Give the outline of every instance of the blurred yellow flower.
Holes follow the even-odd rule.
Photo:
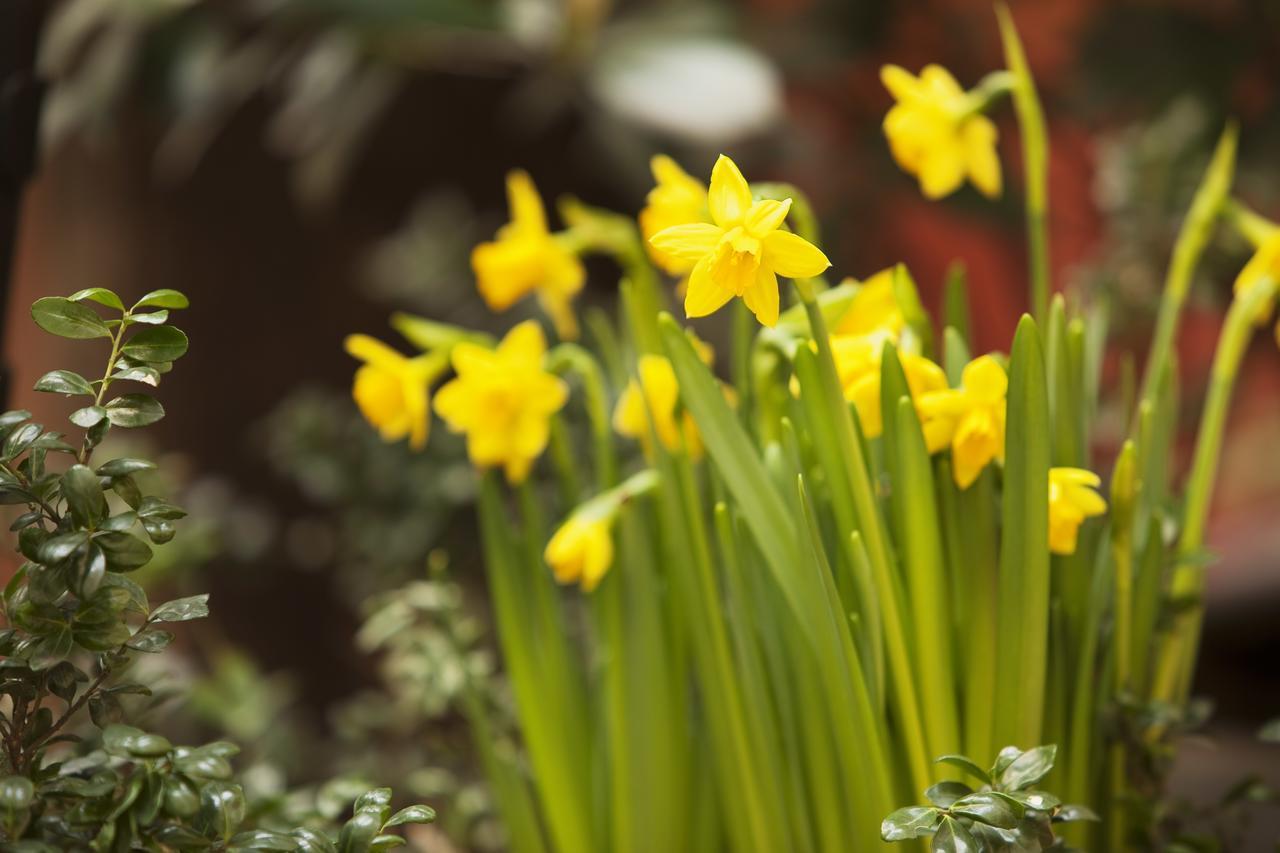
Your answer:
[[[577,321],[570,302],[582,288],[585,280],[585,270],[579,258],[548,230],[544,206],[528,173],[517,170],[507,175],[507,190],[511,221],[497,232],[495,241],[479,244],[472,252],[472,266],[477,279],[477,288],[491,310],[504,311],[532,292],[536,292],[541,304],[556,326],[557,332],[564,340],[577,338]]]
[[[1005,439],[1007,376],[1003,367],[992,356],[984,355],[972,361],[963,369],[961,388],[924,393],[917,406],[924,420],[925,437],[931,453],[950,447],[952,455],[953,478],[959,488],[964,489],[973,483],[986,465],[995,459],[1003,462]]]
[[[759,322],[768,327],[776,324],[779,312],[778,274],[792,278],[817,276],[831,265],[827,257],[816,247],[794,233],[780,230],[792,201],[753,200],[749,186],[734,162],[722,154],[713,168],[708,199],[712,223],[699,222],[670,226],[652,236],[650,242],[658,251],[693,264],[684,303],[688,318],[710,315],[736,296],[742,297]]]
[[[662,251],[650,242],[653,236],[669,227],[698,222],[710,222],[707,186],[682,169],[673,159],[665,155],[656,155],[651,159],[650,166],[656,185],[647,195],[646,205],[639,214],[639,225],[649,253],[655,264],[671,275],[685,275],[693,269],[694,262]]]
[[[881,80],[897,102],[886,115],[883,125],[893,156],[902,169],[918,178],[922,192],[930,199],[941,198],[957,190],[967,178],[986,196],[995,197],[1001,193],[1001,169],[996,149],[997,131],[993,121],[975,110],[971,99],[947,70],[937,65],[929,65],[916,77],[897,65],[885,65],[881,71]]]
[[[441,369],[443,358],[429,354],[408,358],[372,337],[354,333],[345,339],[344,346],[348,353],[365,363],[355,373],[352,395],[365,419],[377,430],[384,441],[392,442],[407,437],[413,450],[421,450],[426,444],[430,427],[429,384]]]
[[[544,557],[560,584],[579,583],[584,591],[591,592],[611,567],[614,557],[614,545],[610,529],[612,518],[610,514],[580,510],[571,515],[555,532],[544,551]]]
[[[702,454],[703,446],[695,422],[687,412],[679,412],[679,388],[673,367],[666,358],[655,355],[642,355],[638,363],[639,383],[633,378],[617,402],[613,417],[613,428],[623,436],[638,440],[650,451],[650,415],[653,420],[652,429],[667,451],[677,452],[684,446],[690,456],[696,458]]]
[[[452,363],[457,376],[438,390],[435,400],[435,410],[453,432],[466,433],[468,453],[473,463],[482,468],[503,466],[508,480],[515,484],[524,480],[532,463],[544,450],[548,442],[550,417],[564,405],[568,394],[565,382],[542,368],[546,347],[544,335],[536,322],[529,320],[511,329],[494,350],[469,342],[459,343],[452,351]]]
[[[1049,545],[1052,552],[1061,555],[1069,555],[1075,552],[1079,527],[1086,518],[1103,514],[1107,507],[1106,501],[1095,491],[1101,484],[1100,478],[1089,470],[1066,467],[1056,467],[1049,470]]]
[[[893,285],[894,268],[890,267],[876,273],[864,281],[856,292],[848,308],[833,332],[834,335],[879,335],[896,341],[905,325],[905,318],[897,301]]]
[[[1280,285],[1280,228],[1277,229],[1259,245],[1254,254],[1238,275],[1234,285],[1234,290],[1238,297],[1267,279],[1272,280],[1274,286]],[[1264,301],[1254,319],[1258,325],[1264,324],[1271,315],[1274,308],[1275,298]],[[1280,328],[1276,333],[1280,336]]]
[[[831,345],[838,376],[846,399],[855,405],[863,433],[868,438],[878,437],[884,432],[881,399],[881,366],[884,341],[876,336],[859,336],[832,336]],[[924,394],[947,389],[946,376],[940,367],[922,356],[899,352],[898,357],[903,369],[912,398],[918,402]]]

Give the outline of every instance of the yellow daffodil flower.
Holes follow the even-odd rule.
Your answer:
[[[874,335],[858,336],[832,336],[831,345],[838,376],[846,399],[855,405],[863,433],[868,438],[876,438],[883,433],[883,420],[881,403],[881,366],[884,340]],[[945,374],[940,367],[922,356],[899,352],[898,356],[913,400],[919,401],[924,394],[948,389]]]
[[[925,438],[931,453],[950,447],[952,455],[953,479],[959,488],[964,489],[971,485],[988,463],[995,459],[1003,462],[1005,441],[1007,375],[1003,367],[991,356],[985,355],[972,361],[963,369],[961,388],[924,393],[917,405],[923,417]]]
[[[722,154],[713,168],[708,200],[712,223],[698,222],[671,226],[653,235],[649,244],[668,255],[693,263],[684,303],[688,318],[710,315],[736,296],[740,296],[762,325],[775,326],[779,312],[778,276],[809,277],[818,275],[831,265],[824,253],[796,234],[781,230],[792,201],[753,200],[750,187],[734,162]]]
[[[355,373],[352,395],[365,419],[377,430],[384,441],[393,442],[408,437],[411,449],[420,450],[426,445],[430,427],[429,384],[441,370],[443,358],[427,354],[408,358],[373,338],[362,334],[354,334],[347,337],[344,344],[348,353],[365,363]]]
[[[1259,245],[1251,259],[1237,276],[1234,286],[1235,293],[1239,296],[1268,279],[1280,283],[1280,227]],[[1255,318],[1257,325],[1263,325],[1271,315],[1274,308],[1275,298],[1264,301]],[[1276,332],[1280,336],[1280,328]]]
[[[1103,514],[1107,507],[1106,501],[1095,491],[1101,484],[1100,478],[1089,470],[1066,467],[1056,467],[1049,470],[1049,544],[1051,552],[1061,555],[1069,555],[1075,552],[1079,528],[1086,518]]]
[[[966,178],[986,196],[995,197],[1001,193],[1001,169],[996,149],[997,129],[990,119],[974,110],[970,97],[947,70],[937,65],[928,65],[917,78],[901,67],[886,64],[881,71],[881,80],[897,102],[886,115],[883,125],[893,156],[903,170],[917,177],[924,195],[930,199],[942,198],[960,188]]]
[[[544,557],[560,584],[579,583],[584,591],[591,592],[611,567],[614,557],[614,544],[610,529],[613,518],[611,514],[579,511],[571,515],[555,532],[544,551]]]
[[[642,355],[638,363],[639,383],[633,378],[617,402],[613,417],[613,428],[623,436],[638,440],[649,450],[650,416],[653,420],[652,429],[667,451],[676,452],[683,446],[692,457],[697,458],[703,451],[701,439],[695,423],[687,412],[678,412],[679,400],[679,388],[673,367],[666,358],[655,355]]]
[[[480,244],[472,251],[472,266],[477,279],[477,288],[491,310],[504,311],[531,292],[536,292],[544,309],[551,318],[561,338],[572,339],[577,338],[577,321],[571,306],[573,297],[583,288],[586,272],[578,257],[548,230],[544,206],[529,175],[522,171],[513,171],[507,175],[507,190],[511,221],[498,231],[495,241]]]
[[[482,468],[502,466],[510,483],[518,483],[524,480],[532,464],[542,453],[548,442],[551,416],[564,405],[568,392],[565,382],[542,368],[546,345],[543,333],[535,321],[525,321],[512,328],[494,350],[469,342],[459,343],[452,349],[452,363],[457,376],[437,391],[434,409],[453,432],[466,433],[468,453],[473,463]]]
[[[687,275],[694,267],[694,261],[672,255],[659,249],[650,241],[653,236],[669,227],[700,222],[710,222],[707,186],[687,173],[671,158],[665,155],[656,155],[651,160],[650,166],[656,185],[647,195],[646,205],[639,214],[639,225],[649,253],[655,264],[671,275]]]
[[[904,315],[897,301],[893,285],[894,268],[890,267],[872,275],[858,288],[848,308],[832,334],[843,336],[879,336],[883,339],[897,340],[906,324]]]

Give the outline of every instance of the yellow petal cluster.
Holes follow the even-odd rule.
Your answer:
[[[352,395],[365,419],[377,430],[384,441],[393,442],[407,437],[413,450],[421,450],[426,444],[430,427],[429,383],[438,371],[439,360],[427,355],[408,358],[372,337],[354,333],[345,339],[344,345],[347,352],[364,363],[355,373]]]
[[[973,483],[986,465],[995,460],[1003,462],[1005,443],[1007,373],[993,356],[985,355],[973,360],[963,369],[961,388],[930,392],[922,395],[917,406],[923,418],[924,434],[931,453],[950,447],[952,456],[953,479],[959,488],[965,489]]]
[[[1107,507],[1106,501],[1096,491],[1101,485],[1101,479],[1091,471],[1067,467],[1056,467],[1049,470],[1049,543],[1051,552],[1062,555],[1071,555],[1076,549],[1079,528],[1086,518],[1103,514]]]
[[[779,316],[779,292],[777,276],[810,277],[818,275],[831,265],[824,254],[806,240],[781,228],[791,206],[791,200],[753,200],[749,185],[734,162],[722,154],[712,170],[708,199],[711,222],[695,222],[668,227],[653,235],[649,242],[658,251],[693,264],[684,301],[686,315],[691,318],[711,314],[736,296],[742,298],[761,324],[774,327]]]
[[[882,336],[897,341],[906,324],[893,287],[894,268],[890,267],[876,273],[865,280],[857,290],[848,308],[832,333],[841,336]]]
[[[845,398],[855,406],[864,435],[868,438],[878,437],[884,432],[881,402],[881,366],[883,350],[883,339],[876,335],[836,336],[831,337],[832,353]],[[898,356],[904,372],[912,398],[918,403],[925,394],[946,390],[948,386],[945,374],[940,367],[922,356],[900,352]]]
[[[652,354],[640,356],[638,367],[639,381],[632,379],[618,401],[613,416],[613,428],[621,435],[638,440],[649,450],[651,416],[653,433],[669,452],[678,452],[683,446],[694,459],[701,455],[703,447],[695,422],[689,413],[680,410],[678,382],[672,365],[666,358]]]
[[[967,179],[989,198],[1001,193],[1001,170],[996,148],[998,131],[990,119],[974,110],[969,96],[947,70],[937,65],[928,65],[917,77],[897,65],[885,65],[881,71],[881,80],[897,102],[886,115],[883,125],[893,156],[903,170],[917,177],[922,193],[930,199],[942,198],[960,188]]]
[[[577,337],[577,320],[572,308],[572,299],[582,289],[585,279],[584,267],[575,253],[565,246],[564,241],[549,231],[542,201],[529,175],[517,170],[507,175],[507,192],[511,221],[498,230],[495,240],[475,246],[471,258],[479,292],[491,310],[504,311],[529,294],[536,292],[542,306],[553,321],[560,336],[569,340]]]
[[[646,197],[646,205],[641,211],[638,218],[641,231],[651,258],[658,266],[671,275],[686,275],[694,268],[694,262],[662,251],[650,241],[653,236],[670,227],[697,222],[710,223],[707,185],[690,175],[671,158],[665,155],[655,155],[649,164],[656,184]]]
[[[435,400],[435,410],[453,432],[466,433],[468,454],[474,464],[482,468],[503,467],[509,482],[518,483],[524,480],[533,462],[541,455],[549,439],[550,417],[564,405],[568,394],[565,382],[542,368],[546,347],[544,335],[535,321],[525,321],[512,328],[495,349],[468,342],[460,343],[452,349],[452,363],[457,376],[438,390]]]
[[[544,551],[544,558],[561,584],[579,583],[584,591],[591,592],[611,567],[614,557],[614,545],[610,529],[612,520],[612,515],[580,511],[570,516],[555,532]]]

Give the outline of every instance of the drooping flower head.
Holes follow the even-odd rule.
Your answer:
[[[917,78],[897,65],[885,65],[881,71],[881,80],[897,102],[886,115],[883,125],[893,156],[903,170],[917,177],[923,194],[930,199],[941,198],[959,189],[966,179],[988,197],[999,196],[1001,189],[1001,169],[996,149],[997,131],[991,120],[974,109],[970,98],[947,70],[937,65],[928,65]]]
[[[524,480],[532,464],[543,452],[548,442],[551,416],[563,406],[567,398],[567,385],[560,379],[542,368],[546,347],[544,335],[535,321],[525,321],[512,328],[495,349],[468,342],[460,343],[452,350],[452,363],[457,376],[437,391],[434,408],[452,431],[466,434],[468,454],[474,464],[480,468],[503,467],[509,482],[518,483]]]
[[[584,591],[591,592],[611,567],[614,557],[614,545],[611,532],[612,514],[590,511],[589,504],[581,510],[574,512],[555,532],[544,551],[544,558],[560,584],[579,583]]]
[[[618,401],[613,416],[613,427],[619,434],[639,441],[647,448],[650,440],[650,416],[652,416],[652,429],[663,446],[670,452],[678,452],[683,446],[692,458],[700,456],[703,449],[699,432],[690,413],[679,411],[679,388],[674,370],[668,359],[655,355],[642,355],[638,364],[639,381],[632,379]]]
[[[1103,514],[1107,507],[1106,501],[1096,491],[1101,484],[1100,478],[1089,470],[1066,467],[1056,467],[1049,470],[1049,545],[1052,552],[1061,555],[1071,555],[1076,549],[1079,528],[1086,518]]]
[[[897,341],[906,323],[894,290],[894,268],[890,267],[876,273],[864,281],[857,290],[848,308],[833,331],[833,335],[848,336],[872,336]]]
[[[491,310],[504,311],[529,294],[536,292],[543,307],[555,324],[558,334],[565,339],[577,338],[577,322],[571,306],[572,299],[584,286],[585,270],[577,255],[566,246],[563,240],[549,231],[542,201],[529,175],[517,170],[507,175],[507,192],[511,221],[498,230],[495,241],[480,244],[472,251],[472,266],[477,279],[477,288]]]
[[[1273,288],[1280,283],[1280,227],[1262,241],[1249,261],[1237,276],[1234,286],[1234,293],[1240,298],[1255,286],[1265,285],[1265,280],[1270,280]],[[1254,321],[1259,325],[1264,324],[1271,315],[1275,304],[1275,298],[1266,299],[1259,309]]]
[[[661,251],[650,241],[653,236],[670,227],[692,223],[710,223],[707,186],[687,173],[671,158],[665,155],[656,155],[651,160],[650,166],[656,184],[647,195],[646,205],[639,214],[639,225],[649,253],[655,263],[670,275],[687,275],[692,269],[695,262]]]
[[[377,430],[384,441],[393,442],[408,437],[411,449],[420,450],[426,445],[430,427],[429,384],[441,370],[442,358],[427,354],[408,358],[373,338],[362,334],[353,334],[346,338],[344,345],[348,353],[365,363],[357,370],[353,382],[352,395],[365,419]]]
[[[671,226],[655,234],[649,242],[660,251],[693,264],[685,299],[685,314],[691,318],[711,314],[737,295],[742,298],[761,324],[774,327],[779,316],[779,294],[777,276],[810,277],[818,275],[831,265],[825,255],[816,247],[794,233],[781,230],[792,201],[753,200],[750,187],[733,161],[721,154],[712,171],[708,201],[712,221]]]
[[[972,361],[963,369],[961,388],[925,393],[919,401],[918,408],[922,416],[925,437],[930,453],[951,448],[953,478],[958,488],[965,489],[973,483],[986,465],[995,459],[1003,462],[1005,445],[1007,374],[998,361],[988,354]]]

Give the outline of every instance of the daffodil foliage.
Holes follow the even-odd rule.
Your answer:
[[[351,819],[342,825],[310,808],[285,817],[261,801],[250,802],[231,765],[239,748],[223,740],[188,748],[126,722],[153,710],[152,685],[129,669],[139,658],[161,653],[177,638],[172,626],[209,615],[208,596],[201,593],[154,605],[134,576],[174,534],[186,512],[150,490],[156,483],[156,463],[138,457],[99,458],[102,444],[112,430],[141,428],[160,420],[166,412],[151,392],[189,348],[187,336],[169,322],[171,312],[189,307],[185,295],[169,288],[148,293],[129,306],[112,290],[91,287],[66,297],[45,297],[32,305],[32,318],[42,329],[59,337],[100,342],[108,353],[99,379],[64,369],[51,370],[38,379],[33,390],[73,400],[70,434],[35,423],[27,410],[0,414],[0,502],[24,510],[12,522],[19,567],[0,595],[0,692],[6,700],[0,708],[0,847],[6,850],[251,850],[370,851],[403,842],[393,827],[433,820],[430,808],[414,805],[392,814],[390,789],[371,789],[354,802]],[[360,338],[351,349],[369,362],[357,380],[357,397],[372,419],[425,394],[417,368]],[[419,421],[384,422],[384,435],[426,440],[412,429]]]
[[[617,265],[622,309],[616,323],[596,315],[582,344],[563,300],[543,307],[556,342],[525,319],[496,342],[422,319],[396,323],[422,354],[378,359],[397,377],[419,359],[448,364],[432,407],[450,429],[465,433],[479,481],[479,517],[495,626],[520,723],[520,754],[492,742],[480,708],[471,719],[513,849],[520,853],[659,850],[814,851],[877,849],[885,814],[888,840],[933,834],[933,850],[1030,850],[1083,842],[1097,850],[1163,842],[1151,814],[1128,806],[1158,793],[1175,737],[1191,719],[1188,694],[1198,638],[1205,522],[1233,379],[1250,334],[1270,317],[1280,283],[1274,226],[1230,198],[1236,135],[1224,133],[1179,237],[1137,406],[1105,423],[1099,413],[1129,404],[1102,382],[1106,313],[1085,294],[1049,295],[1043,116],[1011,18],[999,9],[1006,63],[967,92],[941,67],[884,70],[893,103],[883,125],[896,160],[936,199],[971,183],[988,196],[1001,190],[998,142],[989,114],[1010,97],[1025,146],[1030,305],[1005,347],[977,351],[961,272],[951,277],[944,311],[930,314],[906,266],[836,278],[809,200],[793,185],[754,181],[726,154],[704,171],[653,158],[654,185],[637,217],[563,203],[564,230],[551,233],[526,177],[511,175],[513,222],[475,253],[479,294],[498,311],[530,292],[576,293],[565,252],[606,256]],[[1170,352],[1193,272],[1210,239],[1226,227],[1255,245],[1225,322],[1190,472],[1169,477],[1178,395]],[[388,441],[425,435],[434,374],[410,394],[395,380],[357,377],[355,400]],[[933,755],[991,755],[1008,743],[978,788],[950,776],[934,787]],[[699,317],[728,313],[731,345],[717,355],[695,333]],[[1067,813],[1038,784],[1101,815],[1099,825],[1056,827]],[[929,788],[934,805],[895,813],[910,791]]]

